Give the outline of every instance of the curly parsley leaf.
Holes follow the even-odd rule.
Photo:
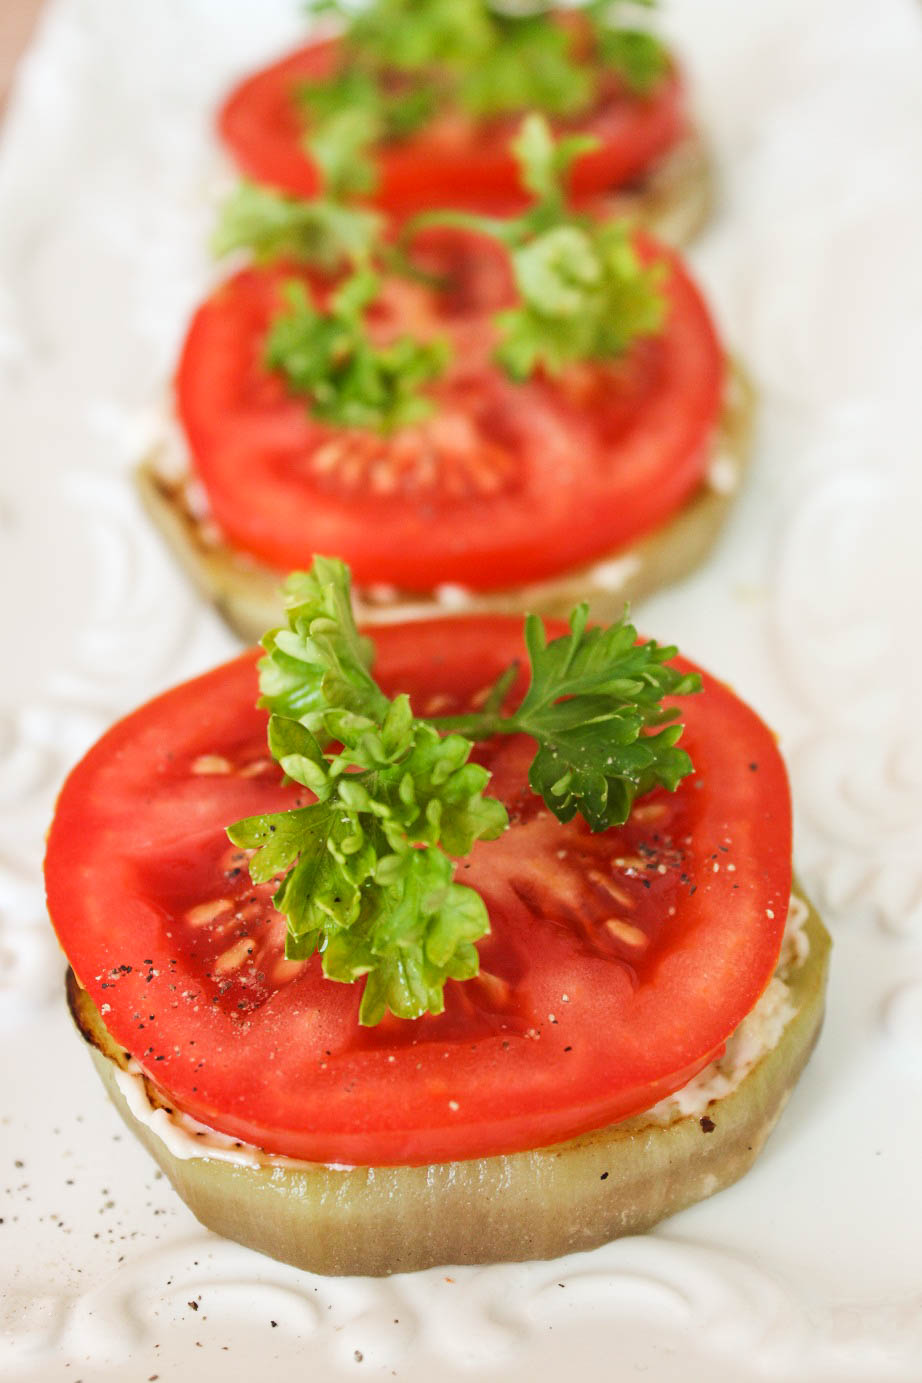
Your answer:
[[[588,606],[580,605],[570,617],[571,634],[547,642],[542,622],[534,615],[526,620],[526,641],[531,664],[531,684],[513,719],[517,728],[533,736],[540,746],[529,773],[530,786],[563,823],[579,812],[595,832],[627,821],[635,798],[660,785],[672,792],[693,767],[687,753],[676,745],[684,727],[676,723],[678,708],[662,705],[663,697],[685,695],[700,690],[700,677],[668,666],[678,650],[651,642],[638,644],[636,630],[625,618],[608,628],[587,628]],[[648,733],[655,726],[665,726],[655,733]]]
[[[430,83],[418,78],[406,78],[395,85],[392,81],[386,83],[369,70],[353,63],[342,68],[331,78],[316,82],[303,82],[296,88],[295,99],[308,120],[306,144],[309,152],[315,155],[340,121],[350,117],[360,117],[375,141],[398,141],[409,137],[435,116],[438,103],[438,92]]]
[[[669,71],[669,54],[662,42],[649,30],[639,29],[623,22],[622,16],[626,10],[639,8],[654,9],[657,0],[631,0],[627,6],[623,0],[590,0],[584,11],[591,25],[596,49],[602,61],[617,72],[630,91],[642,96],[651,94]]]
[[[426,226],[453,225],[475,230],[505,244],[510,256],[519,302],[495,317],[501,335],[495,358],[513,379],[524,380],[541,368],[552,375],[581,360],[609,360],[624,352],[635,339],[659,334],[665,321],[666,299],[663,290],[667,267],[663,261],[646,262],[638,253],[629,224],[621,220],[597,221],[568,209],[567,182],[574,159],[596,145],[591,136],[577,135],[555,139],[545,118],[533,112],[525,118],[512,145],[523,183],[536,199],[522,215],[504,220],[448,210],[420,213],[403,230],[403,244],[409,244],[415,234]]]
[[[525,628],[531,675],[529,687],[517,710],[505,716],[497,709],[508,685],[497,684],[498,696],[481,712],[432,720],[435,726],[481,740],[496,734],[527,733],[539,745],[529,771],[529,785],[562,823],[579,813],[594,832],[625,823],[636,799],[658,786],[673,791],[692,768],[688,754],[676,745],[683,731],[677,708],[662,705],[663,698],[687,695],[700,690],[700,675],[681,672],[668,664],[678,650],[651,642],[638,644],[636,630],[625,617],[608,627],[588,627],[588,605],[577,606],[570,616],[571,633],[547,642],[542,620],[528,615]]]
[[[349,570],[338,560],[317,556],[310,570],[295,572],[287,577],[282,589],[287,626],[269,631],[262,642],[267,655],[260,661],[260,705],[279,718],[298,721],[315,735],[323,733],[323,718],[330,704],[373,718],[384,714],[388,702],[371,676],[372,644],[357,631],[352,611]]]
[[[598,93],[598,77],[592,66],[575,58],[571,37],[563,27],[546,13],[504,14],[493,11],[492,16],[492,43],[484,60],[467,64],[457,83],[458,104],[475,118],[482,119],[534,108],[558,117],[577,116],[591,107]]]
[[[497,360],[514,379],[526,379],[539,367],[554,375],[578,360],[608,360],[624,352],[636,338],[657,335],[663,328],[666,304],[661,290],[665,275],[663,262],[643,263],[634,246],[628,224],[619,220],[593,226],[561,225],[545,231],[513,254],[513,270],[520,297],[520,304],[496,316],[502,338],[496,352]]]
[[[558,117],[576,117],[592,107],[603,89],[599,65],[614,68],[630,89],[644,95],[651,90],[669,65],[665,50],[652,35],[624,24],[624,0],[592,0],[580,9],[576,23],[562,23],[555,5],[535,3],[523,7],[480,0],[375,0],[358,10],[340,0],[320,0],[311,7],[314,12],[343,22],[342,58],[335,72],[322,82],[303,83],[296,94],[314,130],[344,111],[362,110],[374,121],[381,139],[399,139],[411,134],[435,116],[440,107],[453,104],[477,120],[533,109]],[[587,61],[576,38],[581,22],[600,62]]]
[[[323,197],[308,201],[289,196],[248,182],[242,182],[224,204],[212,243],[213,252],[219,257],[241,249],[249,250],[258,263],[288,257],[330,272],[345,263],[356,262],[369,257],[381,237],[382,218],[374,211]]]
[[[535,204],[522,219],[525,228],[540,229],[547,225],[554,225],[566,218],[567,180],[574,161],[582,154],[598,147],[599,139],[591,134],[577,134],[555,138],[546,119],[533,112],[524,118],[510,148],[518,164],[522,183],[535,199]]]
[[[288,777],[308,788],[317,800],[309,806],[248,818],[227,829],[233,843],[254,851],[249,870],[256,883],[282,876],[273,901],[288,920],[285,955],[302,960],[320,950],[324,975],[346,983],[367,975],[360,1011],[362,1024],[377,1024],[387,1010],[407,1019],[443,1009],[445,980],[469,978],[478,972],[476,940],[490,930],[486,907],[477,892],[454,882],[454,857],[469,853],[475,840],[496,838],[508,824],[502,804],[483,795],[490,773],[469,761],[472,743],[458,734],[441,735],[428,722],[414,718],[406,695],[389,700],[374,683],[368,667],[368,646],[357,633],[349,604],[349,574],[342,562],[318,558],[310,572],[297,574],[287,583],[288,628],[273,631],[263,642],[268,654],[260,663],[262,703],[270,707],[269,746]]]
[[[427,71],[435,66],[460,71],[486,59],[495,41],[491,6],[482,0],[374,0],[357,11],[342,3],[333,8],[347,20],[345,39],[351,54],[376,63],[380,69],[406,73]],[[331,7],[324,5],[329,14]]]
[[[636,252],[628,222],[618,220],[597,221],[571,213],[567,207],[566,184],[574,159],[595,143],[589,136],[555,139],[544,117],[533,113],[526,117],[512,146],[525,186],[535,195],[535,203],[520,219],[513,233],[512,264],[521,303],[498,317],[503,337],[497,357],[514,378],[525,378],[540,366],[553,373],[578,360],[605,359],[622,353],[635,338],[657,334],[662,329],[666,304],[662,289],[666,266],[660,262],[645,264]]]
[[[385,433],[427,417],[433,405],[421,390],[442,374],[450,358],[450,346],[443,340],[420,341],[406,334],[380,346],[370,338],[364,315],[378,292],[380,280],[371,268],[363,267],[342,282],[330,298],[326,311],[313,306],[305,284],[293,279],[284,285],[285,308],[273,318],[265,341],[264,358],[268,368],[280,370],[291,392],[308,397],[314,417],[337,426],[370,428]]]
[[[361,109],[345,109],[326,122],[308,141],[309,149],[322,174],[322,193],[306,201],[244,180],[224,203],[211,247],[218,257],[240,249],[249,250],[258,263],[285,257],[330,271],[349,263],[367,261],[380,242],[384,221],[380,214],[350,201],[356,196],[373,190],[377,172],[367,150],[377,136],[377,127]]]
[[[379,136],[378,125],[373,115],[359,105],[353,105],[327,119],[307,141],[307,147],[321,171],[325,197],[338,203],[358,194],[371,192],[377,184],[377,172],[368,152],[371,145]]]
[[[287,917],[286,956],[304,960],[319,951],[325,976],[346,983],[366,976],[359,1022],[375,1025],[388,1011],[405,1018],[443,1011],[445,981],[469,979],[479,971],[476,941],[490,930],[484,899],[454,879],[455,860],[469,854],[475,841],[496,839],[509,824],[504,806],[484,793],[490,773],[469,761],[473,739],[526,732],[538,743],[528,782],[562,823],[580,812],[594,831],[625,822],[636,797],[658,786],[673,790],[693,766],[677,743],[682,731],[676,708],[661,701],[700,690],[700,678],[668,665],[677,650],[638,640],[626,617],[608,628],[590,628],[585,604],[572,611],[569,634],[548,642],[541,620],[530,615],[525,624],[531,683],[517,710],[505,715],[502,708],[518,671],[513,664],[500,675],[481,711],[449,718],[417,719],[405,694],[388,699],[371,676],[371,647],[356,628],[351,608],[349,570],[340,560],[317,557],[310,571],[294,573],[285,584],[286,626],[267,633],[260,668],[261,705],[270,710],[268,747],[286,775],[314,795],[310,805],[240,820],[227,830],[232,842],[253,852],[249,867],[254,883],[278,881],[273,903]]]
[[[319,135],[344,115],[360,112],[380,140],[404,140],[430,121],[444,101],[450,73],[479,64],[489,47],[492,33],[482,0],[377,0],[357,13],[350,6],[324,1],[313,10],[343,20],[342,61],[332,74],[321,81],[303,82],[296,88],[295,97],[308,120],[309,132]]]

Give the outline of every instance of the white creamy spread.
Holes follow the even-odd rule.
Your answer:
[[[682,1087],[659,1102],[648,1113],[659,1122],[668,1123],[679,1116],[703,1116],[711,1102],[732,1093],[761,1058],[776,1046],[787,1024],[795,1014],[786,977],[803,964],[809,951],[809,941],[805,928],[809,912],[802,899],[792,894],[778,966],[775,974],[755,1006],[728,1039],[723,1053]]]
[[[679,1089],[654,1106],[647,1114],[665,1125],[682,1116],[702,1116],[712,1102],[733,1092],[756,1063],[777,1044],[787,1024],[795,1013],[786,978],[803,964],[810,949],[805,927],[810,912],[802,899],[792,894],[777,971],[757,1003],[728,1040],[723,1054]],[[202,1158],[247,1167],[295,1167],[312,1165],[279,1155],[272,1154],[221,1133],[179,1111],[151,1105],[140,1066],[132,1061],[127,1069],[115,1068],[115,1081],[133,1117],[157,1135],[176,1159]],[[323,1164],[334,1169],[347,1170],[349,1164]]]
[[[732,494],[739,485],[739,466],[737,460],[729,453],[719,449],[715,454],[708,469],[707,478],[708,485],[716,494],[727,495]]]

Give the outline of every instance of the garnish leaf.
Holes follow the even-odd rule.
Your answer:
[[[539,367],[554,375],[578,360],[613,358],[624,352],[634,339],[658,334],[663,327],[666,305],[661,289],[665,276],[664,262],[643,263],[633,244],[627,222],[613,221],[589,228],[569,224],[547,230],[513,254],[513,267],[521,302],[496,317],[503,336],[496,357],[513,378],[525,379]]]
[[[353,105],[328,118],[307,140],[307,147],[322,173],[325,196],[335,202],[340,202],[352,196],[373,191],[377,181],[376,169],[368,154],[369,147],[379,136],[378,124],[373,115],[359,105]]]
[[[563,27],[546,13],[503,14],[493,10],[490,16],[492,23],[492,44],[481,61],[468,61],[457,82],[457,102],[475,118],[485,118],[534,108],[559,117],[577,116],[593,104],[598,90],[598,77],[591,65],[575,58],[571,37]]]
[[[529,783],[559,820],[567,822],[579,811],[595,832],[626,821],[636,797],[659,785],[671,790],[693,769],[687,752],[675,746],[683,727],[674,723],[679,710],[661,705],[663,696],[685,695],[700,689],[699,675],[682,673],[667,664],[678,650],[651,642],[638,645],[636,630],[625,618],[608,628],[587,627],[588,605],[577,606],[570,618],[571,634],[547,642],[543,624],[535,615],[526,620],[526,639],[531,665],[531,684],[514,718],[517,728],[535,737],[540,747],[529,772]],[[645,733],[653,726],[667,727],[654,734]]]
[[[566,181],[574,159],[596,142],[584,135],[555,140],[545,119],[534,113],[525,118],[513,146],[523,181],[537,201],[508,232],[515,279],[521,302],[496,317],[502,336],[496,358],[514,379],[528,378],[538,367],[555,374],[577,360],[613,358],[624,351],[635,338],[657,334],[663,327],[666,306],[662,288],[666,268],[662,262],[644,263],[635,248],[628,223],[622,220],[595,221],[574,214],[567,209]]]
[[[372,644],[356,629],[351,602],[351,580],[348,567],[339,560],[316,556],[310,570],[291,573],[283,584],[282,593],[288,626],[268,632],[262,642],[267,655],[259,662],[261,705],[278,717],[298,721],[315,735],[322,733],[324,717],[331,707],[341,707],[373,719],[384,717],[389,703],[371,676]]]
[[[333,77],[317,82],[303,82],[296,88],[295,97],[308,119],[307,150],[316,157],[338,123],[344,119],[360,117],[369,133],[371,142],[406,139],[431,119],[437,107],[438,93],[432,85],[421,80],[406,79],[395,86],[393,80],[386,82],[368,68],[354,63],[339,69]]]
[[[315,13],[339,18],[343,25],[342,58],[335,72],[322,82],[302,84],[297,95],[314,129],[346,110],[363,110],[375,121],[381,138],[398,139],[412,133],[433,116],[438,105],[453,104],[479,120],[530,109],[561,117],[579,116],[597,101],[603,88],[597,64],[587,59],[578,40],[580,23],[603,64],[614,68],[631,90],[646,94],[667,69],[669,61],[657,39],[622,22],[624,0],[589,0],[575,25],[561,22],[557,8],[549,4],[512,5],[478,0],[374,0],[357,11],[340,0],[320,0],[311,7]]]
[[[656,88],[669,70],[669,57],[665,47],[655,34],[624,23],[619,16],[627,10],[641,8],[654,9],[658,0],[630,0],[627,6],[623,0],[591,0],[585,10],[599,55],[603,62],[617,71],[628,89],[639,95],[647,95]]]
[[[666,299],[663,290],[667,267],[663,260],[648,261],[638,252],[629,223],[620,219],[597,221],[569,209],[566,186],[573,160],[596,144],[590,136],[576,135],[556,140],[545,118],[533,112],[525,118],[511,147],[519,164],[521,179],[536,201],[518,217],[503,219],[445,210],[421,213],[409,222],[402,233],[405,245],[426,225],[454,225],[475,230],[501,241],[509,252],[519,301],[496,316],[501,338],[495,353],[498,363],[516,380],[525,380],[540,369],[554,375],[580,360],[611,360],[625,351],[635,339],[660,334],[666,317]]]
[[[552,208],[556,218],[561,215],[566,201],[566,181],[573,163],[580,155],[599,147],[599,138],[589,134],[575,134],[555,139],[546,119],[533,112],[524,118],[510,148],[518,163],[522,182],[541,208],[540,220],[549,219],[548,212]],[[528,215],[529,222],[533,224],[536,218],[534,207]]]
[[[291,391],[309,397],[313,416],[338,426],[370,428],[385,433],[427,417],[434,406],[420,390],[442,374],[450,358],[450,346],[443,340],[420,341],[405,334],[381,346],[374,343],[368,332],[364,314],[377,294],[381,280],[368,266],[346,278],[331,295],[325,312],[312,305],[304,282],[290,279],[284,286],[285,309],[273,319],[265,343],[266,366],[281,371]]]
[[[679,741],[678,711],[661,699],[699,691],[701,678],[668,665],[677,650],[639,642],[626,617],[608,628],[588,628],[588,606],[580,605],[571,614],[570,634],[548,641],[540,618],[528,616],[525,633],[531,668],[530,685],[518,709],[506,716],[501,709],[516,669],[501,673],[481,711],[440,721],[416,718],[406,694],[388,699],[371,675],[368,644],[357,632],[349,600],[350,572],[339,560],[317,557],[310,572],[295,573],[285,585],[288,625],[266,635],[260,668],[261,704],[270,709],[269,748],[287,775],[315,795],[312,804],[240,820],[227,830],[232,842],[253,852],[249,871],[257,884],[278,878],[274,906],[287,917],[286,956],[304,960],[319,951],[324,975],[344,983],[366,976],[359,1022],[374,1025],[389,1011],[406,1019],[443,1011],[446,980],[471,978],[478,970],[477,940],[490,929],[486,906],[477,892],[454,881],[455,860],[469,854],[476,840],[494,840],[509,825],[504,805],[485,794],[489,772],[471,761],[472,739],[526,732],[539,746],[529,773],[530,785],[562,823],[580,812],[594,831],[625,822],[636,797],[658,786],[673,790],[693,766]]]
[[[286,956],[303,960],[319,949],[325,976],[347,982],[368,974],[360,1015],[361,1023],[377,1023],[387,1010],[406,1018],[442,1010],[444,981],[476,974],[479,959],[473,943],[490,929],[486,908],[478,893],[454,882],[452,856],[469,854],[475,840],[496,838],[508,823],[503,805],[483,795],[490,774],[469,761],[472,743],[456,733],[442,737],[430,724],[413,716],[407,696],[385,697],[369,673],[368,645],[358,634],[349,602],[349,572],[340,561],[318,558],[310,572],[294,574],[285,585],[288,627],[271,632],[263,642],[268,654],[260,662],[261,703],[270,708],[269,747],[287,775],[315,793],[313,805],[239,821],[227,831],[233,842],[254,852],[250,867],[255,882],[282,876],[273,901],[288,918]]]
[[[378,213],[363,207],[348,205],[329,197],[303,200],[243,181],[225,203],[212,244],[213,252],[220,257],[240,249],[248,249],[259,263],[286,257],[330,272],[345,263],[361,261],[370,255],[380,236],[382,219]]]

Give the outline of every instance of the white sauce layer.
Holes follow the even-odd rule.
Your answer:
[[[810,949],[805,927],[809,912],[804,901],[792,894],[777,971],[757,1003],[728,1040],[724,1053],[680,1089],[655,1105],[648,1114],[665,1125],[682,1116],[702,1116],[712,1102],[730,1094],[765,1054],[774,1048],[796,1010],[791,1001],[787,977],[804,963]],[[157,1135],[174,1157],[181,1159],[202,1158],[247,1167],[292,1167],[312,1165],[267,1152],[214,1130],[182,1112],[151,1105],[140,1066],[131,1062],[128,1070],[115,1069],[116,1084],[134,1118]],[[349,1164],[324,1164],[345,1171]]]
[[[702,1117],[711,1102],[730,1094],[764,1055],[776,1046],[785,1028],[797,1010],[791,1002],[787,976],[802,965],[809,951],[809,940],[804,929],[810,912],[803,900],[792,894],[777,970],[756,1005],[728,1039],[723,1054],[701,1071],[684,1086],[659,1102],[648,1113],[659,1122],[666,1123],[683,1116]]]

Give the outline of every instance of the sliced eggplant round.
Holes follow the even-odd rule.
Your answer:
[[[556,1145],[495,1157],[427,1166],[339,1167],[277,1160],[263,1165],[239,1165],[205,1156],[178,1156],[151,1125],[133,1114],[123,1089],[130,1058],[110,1038],[93,1001],[68,972],[69,1005],[113,1103],[199,1220],[213,1231],[283,1261],[318,1273],[384,1275],[437,1265],[542,1259],[593,1248],[619,1236],[638,1233],[737,1180],[753,1163],[784,1107],[816,1041],[822,1021],[830,939],[812,907],[804,929],[810,946],[805,960],[784,975],[793,1012],[775,1046],[761,1057],[736,1087],[701,1112],[662,1122],[662,1115],[644,1114]],[[149,1106],[170,1109],[167,1100],[142,1076]]]

